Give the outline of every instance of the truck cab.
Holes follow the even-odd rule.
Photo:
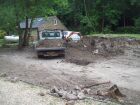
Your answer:
[[[63,35],[63,32],[59,30],[52,30],[54,31],[48,30],[43,30],[45,31],[41,31],[39,34],[39,40],[50,39],[62,39]]]
[[[67,39],[71,39],[73,41],[77,41],[81,39],[81,35],[80,32],[68,31],[54,30],[43,30],[45,31],[41,31],[39,34],[39,40],[50,39],[63,39],[63,38]]]

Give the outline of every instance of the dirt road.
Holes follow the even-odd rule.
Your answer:
[[[130,49],[126,50],[125,55],[122,55],[118,56],[108,59],[97,60],[93,63],[90,64],[86,66],[82,66],[70,63],[66,63],[64,59],[48,59],[50,60],[42,59],[38,59],[36,58],[36,54],[33,52],[28,50],[24,51],[20,51],[8,49],[2,49],[0,52],[0,73],[2,74],[6,74],[7,78],[14,79],[15,77],[19,80],[44,87],[47,88],[54,86],[69,88],[75,87],[77,85],[92,84],[97,82],[97,81],[101,82],[102,81],[108,81],[108,80],[122,88],[122,92],[127,95],[127,98],[129,101],[127,105],[138,105],[138,103],[140,103],[139,97],[140,99],[140,82],[139,84],[140,78],[140,61],[139,54],[135,55],[134,50],[136,49]]]
[[[47,93],[48,90],[44,89],[40,87],[35,86],[21,82],[12,83],[1,78],[0,79],[0,104],[3,105],[66,105],[67,101],[66,100],[62,100],[62,99],[51,96],[48,94]],[[85,100],[81,101],[74,102],[75,104],[76,105],[111,105],[109,104],[115,105],[119,105],[121,104],[112,103],[114,102],[109,102],[105,103],[93,100]],[[44,94],[43,96],[40,94]]]

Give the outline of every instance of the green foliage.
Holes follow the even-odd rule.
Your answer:
[[[110,26],[106,26],[103,31],[104,34],[111,33],[113,33]]]
[[[134,27],[131,26],[127,27],[121,27],[117,28],[116,32],[119,33],[123,33],[136,34],[140,34],[140,27]]]
[[[89,34],[91,31],[93,27],[90,20],[86,15],[85,17],[83,17],[81,21],[80,21],[82,26],[83,26],[81,30],[82,33]]]
[[[0,39],[3,39],[6,34],[6,32],[2,30],[0,30]]]
[[[95,32],[105,33],[114,31],[125,32],[129,32],[129,29],[125,26],[133,26],[140,27],[140,17],[139,19],[140,14],[139,9],[140,11],[140,1],[138,0],[86,0],[0,0],[0,29],[4,30],[8,33],[9,32],[13,33],[13,32],[17,31],[16,27],[19,23],[20,21],[25,20],[26,15],[27,16],[32,19],[36,17],[47,17],[53,15],[55,15],[59,17],[69,29],[73,30],[80,31],[85,34],[89,34]],[[120,28],[120,29],[117,27],[123,27],[123,26],[127,28],[124,29]],[[136,32],[138,30],[133,28],[135,30],[132,32]]]
[[[140,27],[140,16],[139,18],[135,19],[135,25],[136,27]]]
[[[1,10],[0,15],[0,29],[2,29],[8,32],[10,31],[14,31],[15,23],[15,15],[13,15],[14,13],[14,7],[10,6],[5,7],[7,6],[0,6],[0,12]]]

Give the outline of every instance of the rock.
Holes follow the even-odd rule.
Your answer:
[[[97,95],[102,96],[107,96],[108,94],[108,92],[104,91],[106,92],[104,92],[100,90],[98,90],[97,93]]]
[[[44,96],[46,95],[42,92],[40,92],[39,94],[40,96]]]
[[[51,95],[55,97],[59,97],[60,96],[56,93],[49,93],[49,95]]]
[[[66,93],[63,97],[64,99],[69,100],[77,100],[78,98],[76,95],[68,93]]]
[[[74,90],[70,92],[72,94],[77,96],[78,92],[79,91]]]
[[[89,90],[87,89],[84,90],[86,91],[82,91],[80,87],[77,86],[74,88],[75,89],[69,92],[63,89],[59,89],[56,87],[55,86],[52,90],[51,88],[50,94],[57,97],[62,97],[64,99],[69,100],[67,101],[72,100],[76,100],[81,99],[79,100],[85,99],[85,95],[84,92],[87,92],[87,94]]]
[[[74,90],[80,90],[82,89],[78,86],[75,86]]]
[[[73,101],[69,101],[64,105],[74,105],[76,103]]]
[[[13,83],[18,82],[19,78],[18,80],[18,77],[14,77],[12,81],[10,82],[15,82]]]
[[[81,99],[85,99],[85,94],[83,92],[79,92],[77,96],[79,98],[77,99],[83,100]]]
[[[59,89],[55,86],[49,91],[52,93],[58,93]]]
[[[6,73],[2,73],[1,72],[0,77],[6,77],[8,75]]]
[[[89,94],[91,89],[86,88],[81,91],[85,94]]]
[[[99,50],[97,49],[91,52],[94,54],[98,54],[99,52]]]
[[[9,77],[8,79],[13,83],[15,83],[19,81],[19,78],[18,77],[14,77],[14,78]]]
[[[58,93],[59,96],[62,97],[66,95],[67,93],[67,91],[63,90],[59,90]]]

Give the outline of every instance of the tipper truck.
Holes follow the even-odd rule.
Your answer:
[[[52,56],[50,57],[57,56],[65,56],[65,49],[63,35],[62,31],[56,30],[51,31],[46,30],[42,31],[39,35],[39,40],[36,46],[36,49],[35,47],[38,57],[39,58],[46,57],[50,56],[48,57]]]

